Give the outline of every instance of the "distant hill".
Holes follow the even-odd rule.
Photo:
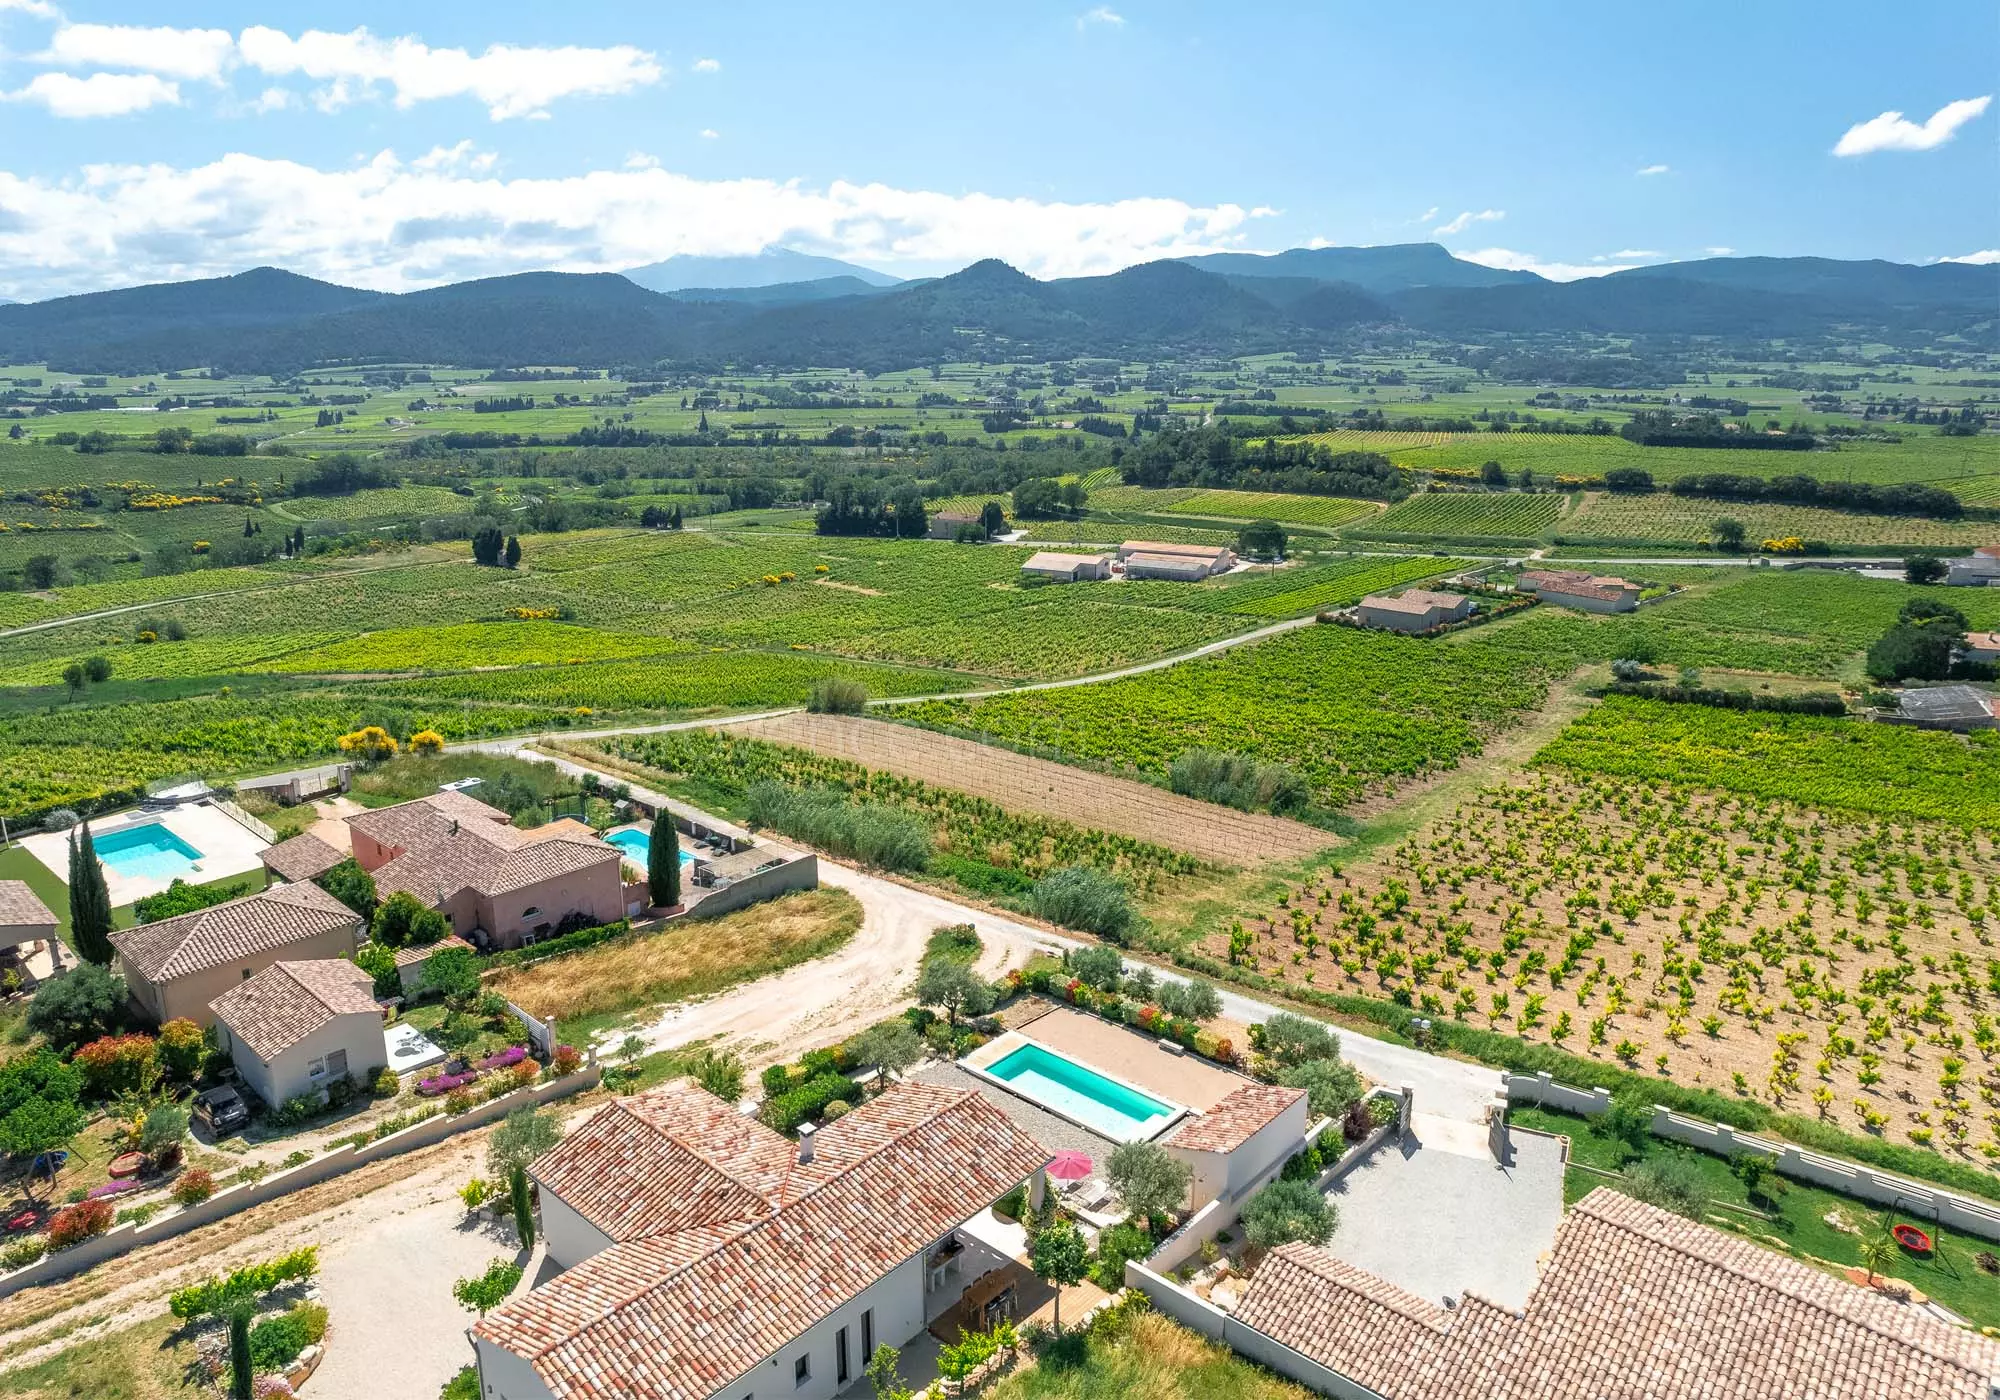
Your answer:
[[[1240,277],[1301,278],[1310,280],[1348,283],[1368,292],[1380,294],[1418,287],[1480,287],[1544,283],[1544,279],[1530,272],[1495,269],[1453,257],[1445,248],[1433,242],[1365,247],[1297,248],[1274,254],[1216,254],[1191,257],[1181,261],[1206,271]]]
[[[665,293],[676,300],[691,301],[730,302],[747,305],[776,306],[862,295],[877,295],[889,289],[888,285],[872,284],[852,275],[841,275],[806,281],[742,287],[695,287],[678,289]]]
[[[753,255],[728,257],[681,255],[625,271],[623,275],[641,287],[660,292],[675,292],[691,289],[725,289],[754,288],[813,282],[836,277],[851,277],[873,287],[896,286],[901,280],[891,275],[833,258],[809,254],[782,247],[769,247]]]
[[[1990,334],[2000,303],[2000,267],[1837,262],[1823,259],[1712,259],[1562,283],[1463,264],[1432,244],[1383,249],[1310,249],[1275,256],[1156,261],[1104,276],[1040,281],[993,259],[948,276],[882,287],[846,274],[757,287],[692,287],[662,295],[617,274],[524,273],[393,295],[349,289],[267,268],[228,278],[141,287],[0,308],[0,363],[48,362],[63,371],[148,373],[201,366],[279,374],[327,363],[419,361],[490,369],[522,364],[848,366],[881,371],[978,356],[987,360],[1323,352],[1363,328],[1399,325],[1469,340],[1496,333],[1570,333],[1780,338],[1858,333],[1920,337],[1957,331]],[[1398,277],[1500,278],[1480,286],[1428,282],[1378,289]]]

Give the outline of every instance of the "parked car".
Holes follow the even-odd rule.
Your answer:
[[[193,1116],[195,1121],[208,1130],[212,1137],[221,1138],[246,1124],[250,1116],[249,1107],[240,1092],[232,1086],[224,1085],[201,1092],[193,1100]]]

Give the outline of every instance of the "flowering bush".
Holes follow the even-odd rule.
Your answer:
[[[124,1178],[110,1181],[89,1190],[86,1200],[99,1200],[141,1189],[141,1183],[135,1178]]]
[[[447,1114],[454,1115],[462,1114],[470,1110],[476,1104],[473,1095],[467,1088],[460,1087],[452,1089],[445,1097],[445,1110]]]
[[[531,1060],[524,1060],[513,1066],[510,1075],[512,1087],[517,1088],[526,1087],[533,1084],[539,1076],[539,1067]]]
[[[448,1094],[474,1082],[478,1077],[477,1072],[470,1071],[460,1074],[447,1074],[434,1076],[418,1080],[417,1091],[421,1096],[432,1097]]]
[[[570,1045],[557,1045],[551,1061],[550,1069],[553,1077],[562,1077],[578,1072],[583,1061],[580,1052]]]
[[[475,1067],[482,1070],[509,1068],[527,1058],[526,1048],[515,1044],[502,1051],[485,1057],[475,1062]]]
[[[87,1199],[57,1213],[51,1222],[48,1232],[48,1245],[54,1249],[66,1248],[103,1233],[111,1226],[114,1216],[113,1208],[108,1201]]]
[[[195,1168],[182,1173],[175,1181],[170,1193],[173,1199],[182,1206],[191,1206],[207,1200],[215,1193],[216,1187],[212,1174],[205,1169]]]
[[[200,1073],[206,1050],[202,1028],[193,1020],[183,1017],[169,1020],[161,1027],[157,1046],[159,1059],[166,1072],[176,1080],[191,1081]]]
[[[142,1091],[146,1086],[157,1068],[156,1043],[152,1036],[136,1033],[102,1037],[79,1048],[72,1061],[83,1073],[88,1091],[99,1097],[111,1097],[121,1093]]]

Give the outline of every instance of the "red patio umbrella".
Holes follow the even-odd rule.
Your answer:
[[[1073,1149],[1056,1153],[1045,1170],[1049,1176],[1061,1181],[1078,1181],[1087,1178],[1094,1169],[1093,1159],[1087,1154]]]

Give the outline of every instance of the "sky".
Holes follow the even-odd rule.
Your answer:
[[[1495,0],[1463,4],[1261,3],[764,4],[292,3],[282,6],[173,0],[0,0],[0,297],[20,300],[272,266],[390,292],[524,270],[615,271],[678,254],[742,254],[781,244],[917,277],[997,256],[1038,277],[1094,275],[1163,256],[1433,240],[1474,261],[1568,279],[1650,262],[1735,254],[2000,261],[2000,5],[1944,0],[1894,7],[1837,0],[1661,0],[1649,6]]]

